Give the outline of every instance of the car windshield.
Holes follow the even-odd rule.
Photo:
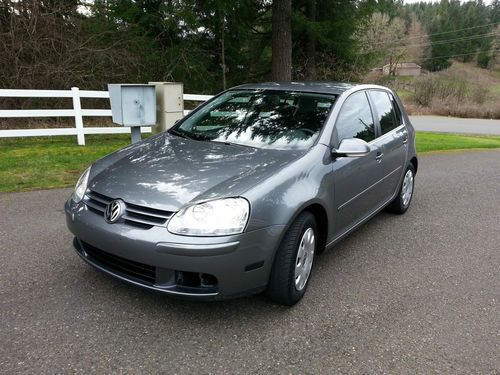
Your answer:
[[[334,95],[272,90],[232,90],[223,94],[172,128],[170,132],[177,135],[198,140],[221,142],[260,148],[291,149],[301,149],[311,147],[317,138],[336,98]]]

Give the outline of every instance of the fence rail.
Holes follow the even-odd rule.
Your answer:
[[[85,145],[85,134],[111,134],[130,133],[130,128],[126,127],[84,127],[83,117],[112,117],[111,109],[81,109],[81,98],[88,98],[109,99],[109,91],[104,91],[82,90],[74,86],[71,90],[37,90],[15,89],[0,89],[0,97],[35,98],[72,98],[73,105],[73,109],[30,109],[22,110],[12,109],[6,110],[0,109],[0,118],[22,118],[63,117],[73,117],[75,126],[70,128],[17,129],[7,130],[0,130],[0,138],[7,137],[53,136],[62,135],[77,135],[77,140],[79,145]],[[194,101],[201,102],[211,99],[211,95],[183,94],[184,101]],[[142,127],[141,132],[151,132],[151,127]],[[183,114],[190,113],[186,109]]]

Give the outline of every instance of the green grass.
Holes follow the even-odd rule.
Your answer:
[[[417,152],[443,151],[454,150],[481,149],[487,149],[500,148],[500,136],[482,136],[468,135],[450,134],[423,132],[417,132],[416,137]]]
[[[402,99],[400,100],[408,100],[414,97],[414,93],[408,90],[402,89],[401,89],[397,91],[398,96]]]
[[[76,145],[76,137],[52,137],[0,139],[0,192],[33,190],[73,186],[81,172],[94,161],[111,152],[127,145],[130,141],[129,135],[95,135],[86,137],[86,147]],[[475,136],[448,134],[442,134],[422,132],[417,134],[417,151],[422,152],[463,149],[500,148],[500,136]]]
[[[130,139],[128,135],[95,135],[86,137],[86,146],[77,146],[76,137],[71,136],[61,137],[45,137],[0,139],[0,192],[11,191],[19,191],[73,186],[81,173],[85,168],[99,158],[128,144]]]
[[[490,93],[492,93],[492,94],[497,96],[500,95],[500,84],[492,84],[490,88]]]

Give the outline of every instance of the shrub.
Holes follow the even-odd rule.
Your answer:
[[[433,97],[435,96],[437,89],[437,83],[432,74],[430,74],[423,77],[415,82],[414,91],[414,98],[416,102],[420,105],[425,106],[429,106]]]
[[[444,116],[449,116],[467,118],[475,118],[500,119],[500,104],[493,100],[480,104],[469,102],[470,101],[459,103],[453,100],[434,99],[431,103],[430,110],[433,114]]]
[[[476,86],[472,88],[470,97],[472,102],[474,103],[481,104],[485,103],[486,101],[490,99],[490,93],[488,89],[488,86],[483,84],[477,84]]]
[[[488,68],[491,57],[488,51],[484,51],[480,52],[477,58],[477,66],[484,69]]]

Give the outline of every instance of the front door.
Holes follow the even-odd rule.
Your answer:
[[[334,147],[337,147],[343,139],[354,138],[360,138],[371,144],[372,151],[367,155],[360,157],[341,157],[333,160],[334,208],[335,212],[333,213],[335,232],[335,239],[354,226],[377,208],[383,198],[383,192],[378,183],[381,178],[380,155],[384,152],[374,143],[377,135],[375,124],[366,91],[361,91],[353,94],[347,98],[341,109],[336,122],[333,138]]]

